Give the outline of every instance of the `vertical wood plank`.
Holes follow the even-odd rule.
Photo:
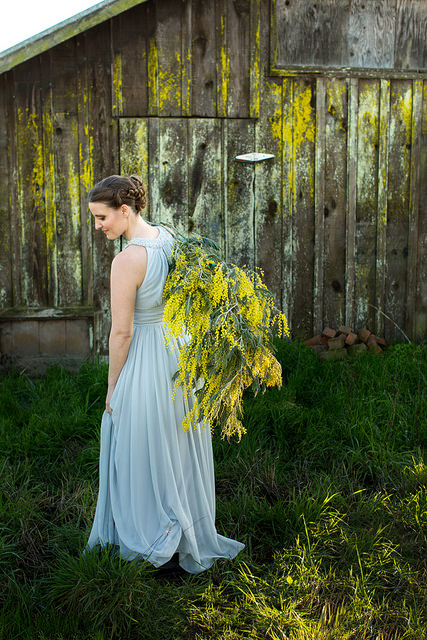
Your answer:
[[[383,79],[380,82],[380,109],[379,132],[378,171],[378,198],[376,254],[376,314],[375,325],[377,334],[384,335],[384,330],[385,287],[386,281],[387,258],[386,251],[387,221],[388,167],[389,133],[390,115],[390,81]]]
[[[326,79],[325,134],[325,204],[322,212],[324,229],[323,305],[323,323],[328,326],[338,326],[345,323],[345,254],[347,170],[348,101],[347,103],[348,85],[347,79],[337,78]]]
[[[124,59],[121,50],[115,52],[112,64],[112,114],[119,117],[123,115],[124,112],[123,107],[123,73],[122,68]],[[112,38],[113,36],[114,30],[112,30]]]
[[[153,3],[149,3],[147,6],[148,18],[149,24],[153,26],[149,31],[147,47],[147,53],[148,57],[147,62],[148,88],[147,86],[148,114],[154,116],[158,116],[160,107],[159,65],[156,37],[156,26],[157,16],[156,9],[157,5]]]
[[[16,122],[17,142],[17,201],[14,210],[12,226],[17,231],[19,245],[15,248],[20,255],[20,272],[22,297],[18,304],[33,307],[44,307],[48,305],[47,261],[46,256],[46,215],[43,191],[44,187],[43,147],[41,120],[40,72],[38,58],[18,66],[15,70],[15,89],[17,117]]]
[[[142,116],[148,113],[148,88],[147,52],[148,38],[154,27],[150,20],[152,16],[148,9],[148,5],[144,3],[136,6],[131,9],[120,14],[112,19],[111,26],[113,45],[112,98],[112,115],[117,116]]]
[[[0,307],[3,308],[11,307],[13,298],[12,291],[11,268],[11,236],[10,219],[9,196],[9,183],[10,179],[9,175],[8,156],[8,129],[7,106],[7,81],[10,80],[10,74],[3,74],[0,77]]]
[[[405,303],[407,295],[408,243],[409,182],[411,151],[412,91],[412,82],[407,80],[393,80],[391,86],[390,109],[390,146],[388,180],[387,254],[387,278],[385,290],[385,313],[405,332]],[[387,340],[393,342],[402,340],[402,334],[393,323],[385,319],[385,335]]]
[[[183,123],[179,118],[160,118],[159,123],[159,148],[158,173],[159,217],[156,221],[162,221],[171,224],[181,232],[188,233],[188,167],[187,163],[188,147],[188,139],[187,122]],[[150,185],[153,185],[152,175],[150,172]]]
[[[47,271],[49,306],[56,307],[58,303],[57,240],[57,204],[55,184],[56,173],[55,168],[55,156],[53,127],[54,123],[52,97],[52,84],[50,79],[51,61],[50,52],[46,52],[42,59],[42,124],[43,146],[44,178],[44,186],[46,213],[46,233]]]
[[[135,174],[140,176],[146,188],[146,194],[147,204],[142,214],[146,219],[150,220],[150,186],[148,182],[148,124],[147,119],[140,118],[136,119],[121,118],[119,122],[120,158],[120,175],[128,176]]]
[[[326,79],[321,77],[316,80],[316,128],[315,151],[315,174],[314,178],[315,188],[314,200],[315,212],[314,253],[314,272],[313,295],[313,333],[317,334],[321,332],[323,323],[324,266],[324,220],[325,198],[325,157],[326,153],[325,134]]]
[[[301,337],[312,335],[313,329],[314,261],[314,253],[313,248],[315,240],[314,215],[314,185],[316,97],[314,80],[296,77],[293,81],[292,124],[293,134],[291,150],[292,155],[294,192],[293,241],[293,289],[295,297],[292,324],[295,335]]]
[[[227,159],[227,169],[225,173],[226,179],[227,202],[226,215],[226,260],[240,266],[246,265],[253,269],[254,265],[254,165],[250,163],[243,163],[235,160],[236,156],[253,150],[255,142],[253,121],[242,119],[227,119],[225,123],[224,138],[224,146]]]
[[[160,118],[147,118],[148,132],[148,176],[147,201],[149,201],[150,219],[157,223],[163,221],[160,205],[161,196],[160,189],[160,182],[159,178],[160,172]]]
[[[197,0],[193,0],[192,15],[192,43],[191,66],[192,71],[191,90],[192,116],[205,116],[214,117],[216,113],[217,80],[216,73],[216,35],[215,12],[215,2],[204,3]]]
[[[51,214],[48,205],[46,210],[47,246],[49,258],[52,263],[51,274],[51,287],[55,292],[55,303],[61,307],[80,305],[82,298],[82,266],[81,243],[80,194],[78,120],[76,61],[76,41],[71,39],[45,53],[50,57],[50,65],[42,65],[46,69],[50,68],[50,72],[44,83],[51,88],[51,103],[45,111],[44,131],[47,149],[51,149],[46,158],[53,174],[50,181],[55,203]],[[50,166],[54,158],[54,167]]]
[[[282,146],[282,192],[283,216],[282,225],[283,229],[282,282],[282,292],[283,310],[286,316],[293,335],[294,301],[294,281],[295,267],[294,244],[294,228],[295,206],[294,198],[295,190],[295,179],[294,160],[292,151],[293,141],[293,125],[292,118],[294,87],[294,82],[292,78],[283,78],[282,85],[282,118],[276,125],[276,136],[281,136]]]
[[[223,187],[222,182],[222,127],[220,121],[212,119],[188,119],[189,148],[188,167],[189,193],[188,198],[189,230],[211,238],[216,241],[224,252],[224,238],[225,232],[224,215],[221,192]]]
[[[183,3],[178,3],[173,0],[166,0],[155,4],[155,33],[150,36],[149,51],[149,113],[153,115],[172,116],[182,115],[182,61],[181,57],[182,43]]]
[[[226,41],[229,75],[227,98],[227,116],[233,118],[249,116],[249,54],[252,44],[249,39],[250,31],[250,0],[227,0],[227,7],[226,22],[227,34]]]
[[[249,117],[258,118],[260,113],[261,91],[261,85],[263,77],[268,84],[268,67],[269,35],[267,26],[269,22],[268,7],[266,2],[262,2],[262,19],[261,16],[261,0],[255,0],[250,3],[250,24],[249,47]],[[261,53],[261,37],[263,44],[263,53]],[[261,36],[261,22],[263,27]]]
[[[283,228],[284,211],[282,198],[283,168],[283,153],[284,145],[283,136],[282,103],[283,97],[282,80],[266,77],[263,86],[262,101],[260,97],[261,69],[268,69],[269,51],[268,15],[269,11],[268,3],[257,0],[251,6],[251,57],[251,115],[259,117],[255,124],[255,151],[275,154],[274,159],[258,163],[255,168],[255,263],[263,270],[266,285],[274,295],[276,305],[281,308],[288,305],[288,300],[284,301],[282,297]]]
[[[55,181],[56,199],[58,203],[58,209],[56,225],[58,261],[57,271],[58,275],[58,305],[67,307],[82,304],[82,270],[81,237],[80,195],[79,172],[79,148],[78,121],[77,114],[63,113],[55,113],[54,118]]]
[[[13,69],[7,73],[8,88],[6,96],[7,103],[8,125],[8,144],[7,155],[8,163],[9,195],[10,229],[12,230],[10,247],[12,268],[11,273],[12,305],[14,308],[22,303],[21,273],[22,265],[20,247],[20,221],[17,215],[18,189],[18,178],[17,141],[17,117],[15,91],[15,70]]]
[[[375,79],[362,79],[359,85],[359,98],[357,148],[357,196],[356,219],[356,249],[355,294],[357,302],[355,319],[356,329],[366,325],[371,331],[375,331],[375,315],[373,307],[375,303],[375,270],[376,230],[378,183],[379,81]]]
[[[88,194],[94,181],[93,158],[94,147],[93,128],[88,118],[91,112],[86,45],[86,38],[83,34],[76,37],[76,72],[77,94],[78,139],[79,151],[78,155],[79,161],[80,226],[81,231],[82,283],[82,305],[93,305],[93,256],[92,217],[88,208]]]
[[[216,74],[217,79],[216,84],[217,88],[216,105],[216,113],[217,117],[226,117],[228,114],[229,91],[230,85],[230,64],[228,40],[228,31],[227,27],[228,19],[228,0],[216,0],[216,41],[217,45],[216,52],[216,59],[217,63]]]
[[[119,166],[119,148],[117,130],[117,122],[112,116],[111,73],[111,53],[110,24],[106,22],[99,25],[91,31],[90,37],[86,33],[86,49],[88,64],[88,79],[89,91],[88,104],[89,110],[90,133],[94,141],[92,152],[93,179],[95,183],[112,174],[117,174]],[[101,232],[94,232],[93,249],[93,301],[95,310],[94,317],[94,348],[97,356],[102,356],[108,353],[108,339],[111,319],[109,302],[110,298],[109,291],[110,267],[113,256],[121,249],[119,240],[109,242]],[[98,42],[108,42],[109,46],[99,50]],[[106,52],[110,58],[106,60]]]
[[[427,327],[427,180],[423,178],[427,175],[427,83],[424,79],[422,91],[423,92],[421,122],[419,176],[420,174],[419,192],[418,229],[417,256],[417,266],[415,292],[415,307],[413,325],[413,340],[421,341],[426,339]],[[417,93],[418,89],[417,87],[414,92]]]
[[[357,198],[356,194],[357,176],[357,163],[358,129],[357,123],[359,83],[357,78],[352,78],[348,80],[348,127],[347,150],[347,195],[346,218],[346,266],[345,270],[346,274],[345,291],[345,321],[346,325],[356,328],[354,323],[356,319],[355,306],[355,268],[356,256],[355,252],[356,242],[356,208]]]
[[[181,102],[182,108],[180,113],[184,116],[188,116],[193,115],[193,109],[191,101],[192,95],[192,86],[191,86],[193,74],[192,67],[193,62],[192,53],[192,0],[187,0],[183,7],[182,22],[181,49]]]
[[[415,314],[416,303],[417,266],[419,261],[418,252],[420,197],[420,177],[423,105],[423,80],[412,82],[411,143],[411,151],[409,175],[409,229],[408,246],[407,291],[405,322],[405,331],[412,340],[416,336],[417,326]]]
[[[261,162],[255,166],[255,264],[263,270],[266,284],[274,296],[276,305],[282,308],[282,266],[283,244],[282,164],[283,142],[281,134],[282,106],[282,85],[280,81],[271,80],[266,84],[262,104],[260,108],[260,118],[256,123],[255,128],[256,150],[274,154],[274,159]]]

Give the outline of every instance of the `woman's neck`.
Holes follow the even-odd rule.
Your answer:
[[[138,215],[129,220],[128,227],[124,234],[128,242],[129,241],[134,238],[140,237],[147,238],[152,238],[157,237],[158,231],[155,227],[149,224],[138,214]]]

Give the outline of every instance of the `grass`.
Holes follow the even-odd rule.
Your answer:
[[[244,638],[280,640],[390,639],[427,639],[427,404],[426,400],[427,346],[410,344],[392,346],[380,357],[367,353],[351,361],[321,362],[302,344],[280,342],[278,356],[283,366],[284,387],[256,397],[245,395],[245,425],[249,431],[239,444],[214,438],[218,532],[245,542],[247,548],[233,561],[218,561],[210,571],[180,579],[155,578],[150,565],[123,561],[107,549],[81,556],[92,524],[98,487],[99,431],[107,380],[107,367],[87,363],[74,375],[56,366],[38,380],[13,373],[1,380],[0,395],[0,574],[0,639],[45,640],[172,640],[240,640]]]

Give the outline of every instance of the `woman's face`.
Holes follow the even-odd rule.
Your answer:
[[[128,222],[128,216],[127,207],[125,206],[114,209],[101,202],[89,202],[89,208],[95,220],[95,229],[103,231],[109,240],[114,240],[123,234],[127,228]]]

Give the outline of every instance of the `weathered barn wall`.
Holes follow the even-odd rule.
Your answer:
[[[42,311],[44,317],[59,313],[64,321],[55,334],[64,330],[66,319],[84,319],[89,345],[93,322],[94,351],[105,354],[109,327],[108,304],[109,263],[121,242],[110,243],[93,230],[85,198],[91,185],[106,175],[138,171],[147,181],[150,219],[169,221],[186,231],[201,231],[219,240],[229,260],[263,267],[266,281],[287,314],[295,338],[309,335],[325,324],[365,325],[392,341],[403,339],[392,320],[415,341],[427,337],[426,244],[427,93],[426,51],[420,30],[427,13],[424,3],[393,1],[369,3],[370,14],[361,19],[358,45],[354,14],[360,2],[340,3],[353,15],[351,39],[343,26],[340,55],[329,42],[303,49],[301,43],[312,42],[317,33],[323,39],[335,2],[240,0],[192,1],[150,0],[0,75],[0,205],[2,237],[0,296],[7,336],[1,344],[13,344],[14,327]],[[255,150],[274,153],[276,158],[253,166],[235,161],[235,155]],[[384,34],[380,8],[386,6],[393,27],[399,41],[389,42]],[[299,54],[285,43],[290,23],[298,34]],[[379,50],[368,59],[359,53],[377,41]],[[349,65],[350,41],[356,63]]]

